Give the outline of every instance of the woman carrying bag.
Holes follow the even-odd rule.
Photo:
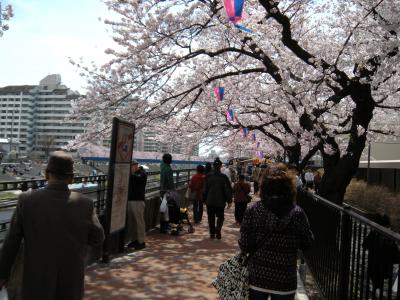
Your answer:
[[[266,300],[270,295],[272,300],[294,300],[297,286],[297,276],[296,269],[298,249],[304,250],[310,247],[313,237],[307,218],[303,210],[295,204],[296,188],[294,177],[282,163],[270,168],[262,177],[260,188],[260,194],[261,200],[246,210],[241,226],[239,244],[242,252],[251,254],[247,265],[249,277],[250,300]]]

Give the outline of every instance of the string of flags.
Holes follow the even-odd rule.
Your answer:
[[[224,5],[228,20],[232,23],[234,27],[244,32],[253,33],[253,30],[246,27],[238,24],[239,21],[243,19],[244,0],[224,0]],[[240,130],[244,138],[248,141],[248,136],[255,144],[256,152],[256,156],[263,158],[265,153],[259,148],[261,147],[260,142],[256,141],[256,132],[250,132],[248,128],[244,127],[241,127]],[[232,124],[240,124],[239,120],[232,107],[225,111],[226,117],[228,122]],[[220,103],[224,98],[225,88],[220,86],[214,88],[214,91],[216,98],[217,103]]]
[[[244,127],[241,127],[240,130],[242,134],[243,138],[245,138],[248,142],[248,138],[249,136],[251,141],[255,142],[256,154],[257,157],[263,158],[264,156],[264,152],[260,150],[259,150],[261,146],[260,142],[257,141],[256,134],[254,131],[252,133],[248,128]],[[234,109],[232,108],[228,108],[225,113],[226,115],[227,121],[232,124],[240,124],[238,117],[235,113]],[[214,92],[217,99],[217,102],[221,102],[223,100],[225,91],[224,87],[219,86],[219,87],[214,88]]]

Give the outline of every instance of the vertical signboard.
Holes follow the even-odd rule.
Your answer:
[[[123,121],[117,118],[113,118],[113,124],[110,155],[109,168],[109,183],[107,198],[108,234],[111,234],[119,231],[125,228],[126,214],[126,210],[128,193],[130,169],[133,149],[135,126],[134,124]]]

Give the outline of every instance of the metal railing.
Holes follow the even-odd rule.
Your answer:
[[[81,192],[93,200],[96,211],[99,216],[103,214],[104,212],[107,200],[107,175],[99,175],[95,176],[83,176],[75,177],[71,189]],[[8,199],[0,201],[0,244],[3,242],[5,235],[10,223],[12,213],[17,203],[18,193]],[[30,189],[44,188],[47,184],[47,181],[43,179],[39,179],[35,180],[28,180],[14,181],[0,182],[0,192],[7,192],[26,191]],[[160,172],[147,172],[148,178],[146,188],[146,197],[159,194],[160,188]],[[174,179],[176,188],[182,187],[186,185],[195,171],[194,169],[173,170]]]
[[[316,195],[308,193],[298,193],[298,204],[305,210],[315,237],[315,241],[311,249],[304,253],[304,257],[313,277],[325,299],[332,300],[365,299],[400,299],[399,282],[394,286],[395,279],[399,272],[395,265],[399,263],[398,251],[400,243],[400,234],[394,232],[373,222],[354,211],[348,206],[341,207]]]

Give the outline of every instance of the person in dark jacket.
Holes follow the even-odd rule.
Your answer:
[[[235,219],[238,224],[241,224],[247,205],[250,201],[250,195],[249,195],[251,188],[249,183],[245,182],[245,177],[242,173],[242,175],[239,175],[239,181],[234,184],[233,191],[235,206]]]
[[[147,181],[147,175],[144,170],[140,169],[138,162],[136,160],[132,160],[131,165],[131,174],[129,179],[128,202],[127,216],[128,230],[131,236],[131,242],[127,245],[137,250],[145,248],[145,216],[144,218],[145,210],[145,189]]]
[[[160,193],[161,199],[162,199],[164,195],[167,191],[171,191],[176,189],[175,188],[173,177],[173,171],[171,167],[172,159],[172,155],[168,153],[164,153],[162,158],[162,162],[160,166]],[[160,232],[163,233],[168,233],[168,221],[164,221],[166,220],[168,216],[166,216],[162,213],[160,216]]]
[[[203,198],[206,202],[210,236],[213,240],[214,238],[221,239],[221,230],[223,225],[224,219],[224,211],[226,204],[230,209],[232,202],[232,188],[229,180],[226,175],[221,173],[221,169],[222,163],[219,158],[216,158],[213,164],[215,170],[208,175],[207,176],[205,182],[203,194]]]
[[[297,274],[296,270],[298,249],[306,250],[311,244],[313,237],[307,217],[301,208],[294,203],[296,193],[295,178],[282,163],[269,168],[262,178],[260,188],[260,196],[261,200],[246,210],[240,230],[239,246],[243,252],[251,254],[248,264],[250,291],[250,300],[261,299],[267,299],[270,295],[272,300],[278,299],[283,300],[294,300],[297,286]]]
[[[205,165],[205,167],[204,174],[207,175],[212,172],[212,164],[209,162],[208,161]]]
[[[22,300],[78,300],[83,299],[84,283],[84,264],[88,245],[101,245],[104,239],[104,232],[97,218],[92,200],[79,193],[70,191],[67,185],[73,182],[73,161],[70,155],[62,151],[55,151],[50,156],[46,171],[46,177],[48,184],[45,188],[34,191],[29,191],[20,195],[11,221],[10,228],[5,239],[0,256],[0,289],[8,281],[9,275],[22,241],[24,242],[23,257]]]

